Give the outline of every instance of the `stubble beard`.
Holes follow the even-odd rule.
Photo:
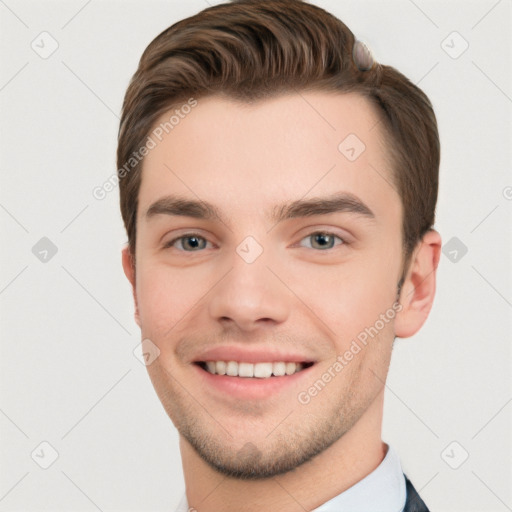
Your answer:
[[[289,472],[308,462],[328,448],[350,430],[368,407],[372,399],[365,397],[365,403],[351,392],[337,396],[332,395],[335,390],[324,390],[323,393],[330,393],[331,407],[318,415],[311,415],[307,405],[292,405],[294,409],[287,419],[267,436],[259,436],[260,441],[247,439],[241,448],[237,433],[231,433],[187,391],[182,388],[168,372],[155,362],[148,370],[155,389],[166,412],[181,435],[185,438],[195,451],[209,466],[222,475],[241,480],[257,480],[266,479]],[[283,418],[290,412],[283,409]],[[250,435],[251,429],[249,425],[245,432]],[[261,415],[268,409],[261,408]],[[247,411],[246,405],[240,409]]]

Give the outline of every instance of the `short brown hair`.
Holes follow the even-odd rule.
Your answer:
[[[440,149],[436,118],[430,101],[421,90],[393,67],[370,61],[370,66],[361,69],[354,60],[353,54],[356,38],[344,23],[323,9],[299,0],[236,0],[232,2],[210,7],[193,16],[176,23],[157,36],[145,50],[125,95],[119,132],[117,155],[118,176],[120,181],[120,205],[131,252],[135,256],[136,218],[141,177],[141,162],[135,163],[128,172],[125,164],[144,143],[157,119],[172,107],[192,97],[196,99],[213,95],[225,95],[236,100],[249,102],[295,91],[357,92],[371,101],[378,111],[393,168],[393,183],[402,201],[403,273],[407,269],[413,249],[434,223],[438,188]]]

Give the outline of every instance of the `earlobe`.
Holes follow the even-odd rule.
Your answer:
[[[431,310],[436,290],[436,274],[441,252],[441,238],[438,232],[430,229],[423,237],[414,251],[409,268],[400,293],[400,302],[402,309],[397,315],[395,321],[395,336],[402,338],[406,338],[415,334],[425,322]]]
[[[140,326],[140,322],[138,306],[136,292],[135,269],[135,265],[133,256],[128,246],[122,249],[122,263],[124,272],[132,287],[132,291],[135,309],[134,316],[136,323]]]

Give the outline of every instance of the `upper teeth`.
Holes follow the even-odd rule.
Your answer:
[[[213,374],[233,376],[244,377],[268,378],[272,375],[277,376],[291,375],[303,368],[303,363],[287,362],[264,362],[255,364],[246,362],[224,361],[208,361],[206,364],[206,370]]]

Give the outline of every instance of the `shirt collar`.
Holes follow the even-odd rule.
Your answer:
[[[341,511],[360,512],[368,512],[368,510],[378,510],[382,512],[402,512],[406,501],[406,492],[405,479],[398,455],[392,447],[388,445],[387,454],[378,467],[367,476],[339,495],[313,510],[312,512],[337,512]]]
[[[402,512],[406,502],[406,492],[405,479],[397,453],[391,446],[385,445],[388,447],[386,455],[378,467],[364,478],[337,496],[311,512],[338,512],[342,510],[353,512],[368,512],[368,510],[378,510],[382,512]],[[175,512],[189,512],[188,504],[185,494]]]

